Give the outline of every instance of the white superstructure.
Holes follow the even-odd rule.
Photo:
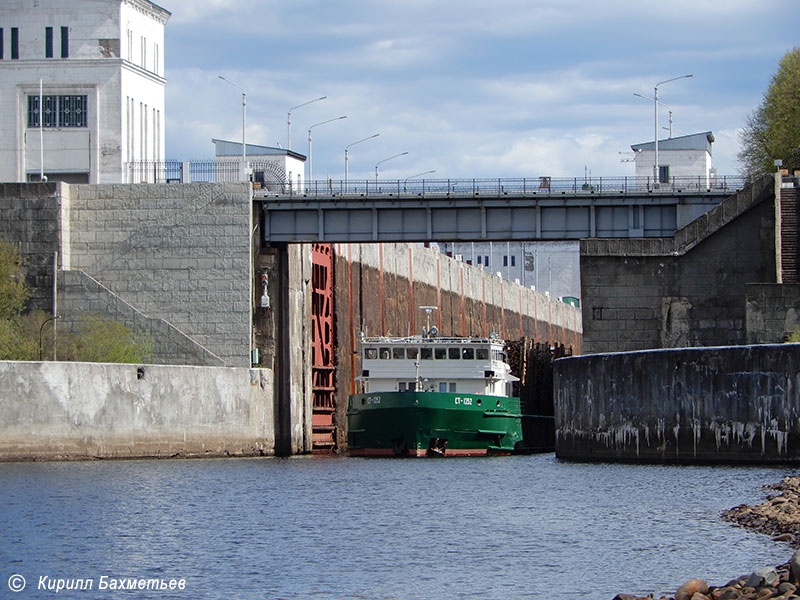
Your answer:
[[[171,13],[148,0],[3,0],[0,4],[0,116],[0,182],[38,181],[42,170],[47,178],[72,182],[113,183],[124,181],[123,166],[128,161],[159,161],[164,159],[165,127],[164,27]]]
[[[511,396],[511,383],[519,379],[510,374],[510,367],[505,361],[504,342],[497,338],[456,338],[412,336],[403,338],[377,337],[364,338],[361,343],[362,355],[362,381],[366,381],[365,392],[386,391],[408,391],[462,393],[507,396]]]

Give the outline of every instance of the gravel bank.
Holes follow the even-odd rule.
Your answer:
[[[712,586],[700,579],[692,579],[683,584],[672,597],[662,596],[659,600],[800,600],[800,549],[786,563],[775,567],[766,567],[734,579],[720,586]],[[800,477],[786,477],[780,483],[764,486],[769,492],[766,502],[756,505],[740,505],[722,513],[723,519],[753,531],[772,536],[775,541],[786,542],[794,547],[800,547]],[[655,596],[635,596],[627,594],[619,594],[612,600],[651,600]]]

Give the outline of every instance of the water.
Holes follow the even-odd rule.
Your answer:
[[[512,457],[414,460],[297,457],[293,458],[0,464],[0,598],[12,598],[337,599],[423,599],[612,598],[617,592],[671,594],[688,578],[699,577],[718,585],[760,567],[785,562],[793,551],[787,546],[720,521],[719,512],[743,502],[762,501],[761,485],[774,482],[791,472],[780,468],[678,467],[566,464],[550,455]],[[185,580],[185,590],[151,592],[98,590],[100,576]],[[41,577],[94,580],[92,591],[50,592],[36,589]],[[13,595],[6,584],[13,573],[26,577],[27,588]]]

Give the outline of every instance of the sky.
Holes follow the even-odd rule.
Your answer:
[[[313,179],[343,179],[348,145],[348,179],[374,179],[377,163],[380,179],[403,179],[434,170],[426,178],[610,177],[635,174],[630,145],[654,140],[654,102],[634,96],[635,92],[652,99],[656,83],[689,74],[694,76],[659,86],[659,137],[668,138],[668,106],[673,115],[673,136],[713,131],[712,164],[720,175],[739,173],[739,133],[751,112],[758,107],[782,56],[800,43],[800,8],[796,0],[196,0],[156,0],[172,14],[165,31],[167,158],[186,160],[214,157],[212,138],[242,141],[241,91],[218,77],[222,75],[247,91],[247,143],[288,148],[287,113],[293,107],[327,96],[291,111],[291,150],[308,156],[308,129],[314,124],[335,120],[312,128]]]

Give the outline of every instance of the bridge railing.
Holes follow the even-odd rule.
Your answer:
[[[598,195],[719,193],[724,194],[734,193],[747,185],[747,178],[742,176],[690,177],[672,177],[669,182],[658,183],[651,177],[585,177],[559,178],[543,176],[524,178],[423,179],[373,180],[318,180],[301,183],[284,181],[270,161],[249,160],[247,164],[247,177],[253,182],[256,195],[261,197],[326,199],[335,198],[430,198],[456,196],[490,197],[552,195]],[[221,182],[245,181],[241,160],[231,159],[188,161],[133,161],[126,164],[125,172],[128,183]]]
[[[430,198],[456,196],[491,197],[551,195],[620,195],[650,193],[674,194],[709,193],[731,194],[743,188],[748,180],[743,176],[721,176],[716,178],[696,177],[673,177],[670,182],[657,184],[649,177],[554,178],[548,177],[522,178],[466,179],[377,180],[342,181],[332,180],[311,181],[302,186],[285,186],[281,189],[256,190],[256,195],[264,197],[287,198],[385,198],[389,197],[406,198]]]

